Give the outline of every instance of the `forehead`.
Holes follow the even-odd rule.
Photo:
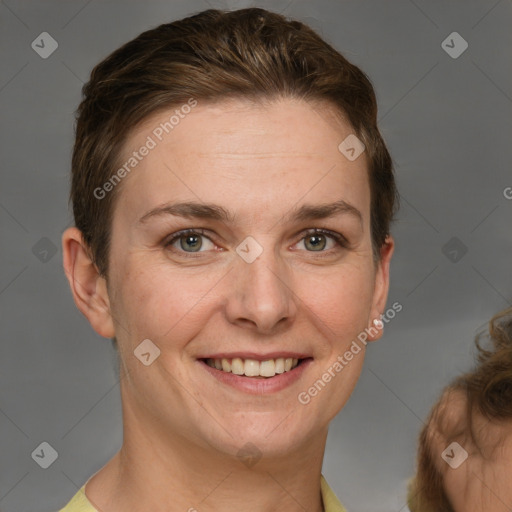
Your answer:
[[[341,142],[353,133],[352,127],[324,103],[313,104],[297,100],[278,100],[265,104],[256,104],[242,99],[211,103],[199,103],[191,109],[182,109],[178,106],[151,116],[130,135],[121,154],[121,165],[129,160],[136,160],[136,164],[125,177],[118,192],[129,205],[132,212],[167,202],[179,196],[201,201],[225,203],[249,209],[251,205],[275,205],[299,201],[302,196],[309,201],[338,200],[344,195],[359,203],[361,209],[369,208],[369,193],[366,152],[352,162],[338,149]]]

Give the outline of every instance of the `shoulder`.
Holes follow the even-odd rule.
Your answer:
[[[324,506],[325,512],[346,512],[346,510],[340,502],[338,498],[335,493],[334,493],[325,479],[323,475],[321,475],[321,487],[322,499]]]
[[[63,508],[57,512],[98,512],[92,505],[87,498],[85,494],[85,483],[80,490],[76,493],[68,504]]]

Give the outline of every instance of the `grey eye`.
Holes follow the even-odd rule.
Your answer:
[[[192,250],[188,252],[196,252],[201,249],[202,245],[201,235],[190,234],[180,237],[180,247],[186,251],[190,248]]]
[[[314,235],[309,235],[304,238],[306,248],[309,250],[318,251],[316,250],[322,251],[326,246],[326,236],[321,234],[312,234]]]
[[[200,252],[204,252],[209,249],[208,244],[210,244],[210,249],[214,249],[215,245],[207,236],[201,233],[193,231],[186,232],[179,232],[175,234],[173,238],[166,243],[166,247],[172,247],[175,251],[189,253]]]

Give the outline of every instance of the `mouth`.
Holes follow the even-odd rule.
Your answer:
[[[282,357],[265,359],[260,361],[256,359],[235,357],[236,358],[203,358],[198,360],[211,368],[221,372],[254,379],[269,379],[285,373],[291,372],[312,358],[302,358]]]

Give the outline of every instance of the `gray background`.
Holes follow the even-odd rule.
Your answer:
[[[147,29],[209,7],[238,8],[254,5],[267,7],[307,22],[369,75],[376,89],[380,108],[380,125],[393,157],[403,204],[393,231],[397,244],[392,270],[389,305],[398,300],[404,308],[385,328],[384,338],[370,346],[362,377],[349,403],[332,423],[325,457],[324,474],[350,512],[405,511],[405,483],[413,472],[416,437],[432,403],[451,378],[472,365],[474,336],[490,317],[512,302],[512,203],[503,193],[512,183],[512,52],[512,1],[431,1],[421,0],[228,2],[216,1],[37,1],[4,0],[0,4],[0,54],[1,164],[0,219],[2,246],[0,270],[1,343],[0,366],[0,507],[3,512],[53,511],[64,505],[85,481],[117,452],[122,442],[121,406],[111,343],[97,335],[74,306],[62,269],[60,234],[71,222],[67,202],[74,110],[78,105],[81,87],[93,66],[117,47]],[[40,468],[30,455],[45,440],[58,452],[58,459],[47,469]],[[45,30],[58,42],[58,50],[43,60],[30,45]],[[455,30],[470,44],[467,50],[455,60],[440,45]],[[450,246],[442,248],[455,236],[468,252]]]

